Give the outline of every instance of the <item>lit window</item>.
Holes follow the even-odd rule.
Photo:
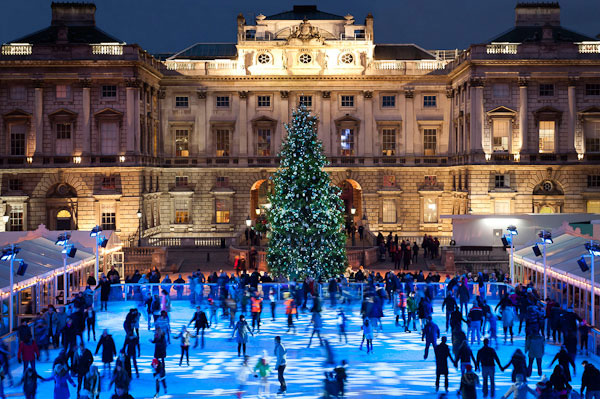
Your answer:
[[[230,130],[226,129],[217,129],[216,132],[216,155],[220,157],[223,156],[230,156]]]
[[[271,128],[259,128],[257,131],[257,156],[271,156]]]
[[[437,200],[434,198],[424,198],[423,205],[424,203],[423,215],[423,219],[424,223],[438,223],[438,217]]]
[[[588,200],[587,203],[587,210],[586,208],[587,213],[600,213],[600,200]]]
[[[308,95],[303,95],[299,96],[299,105],[303,105],[308,108],[312,107],[312,96]]]
[[[539,96],[543,96],[546,97],[550,96],[554,96],[554,84],[540,84],[539,87]]]
[[[21,86],[19,85],[17,86],[11,86],[10,89],[10,99],[12,100],[21,101],[26,100],[26,96],[27,94],[25,86]]]
[[[217,96],[216,99],[216,107],[221,108],[228,108],[230,105],[230,97],[228,96]]]
[[[396,201],[391,199],[387,199],[383,201],[382,208],[382,223],[397,223]]]
[[[303,64],[307,64],[311,63],[312,59],[312,57],[310,54],[304,53],[305,54],[301,54],[299,58],[299,62]]]
[[[600,96],[600,84],[586,84],[585,89],[586,96]]]
[[[188,108],[189,106],[189,97],[185,96],[176,96],[175,99],[175,107],[180,108]]]
[[[493,97],[496,98],[505,98],[509,97],[509,85],[507,84],[502,83],[498,83],[493,85]]]
[[[587,187],[592,188],[600,188],[600,175],[588,175],[587,178]]]
[[[340,100],[341,102],[341,107],[354,107],[354,96],[352,95],[342,95]]]
[[[492,126],[493,132],[493,152],[508,152],[509,134],[509,125],[510,121],[506,119],[495,119]]]
[[[70,88],[68,85],[64,85],[60,84],[62,85],[56,85],[56,99],[59,100],[65,100],[69,98],[70,94]]]
[[[101,151],[103,155],[117,155],[119,147],[119,138],[118,123],[114,122],[105,122],[101,124],[100,132],[101,130]]]
[[[539,153],[554,153],[555,126],[555,121],[539,121]]]
[[[189,156],[189,130],[185,129],[177,129],[175,132],[175,140],[176,156],[181,157],[185,157]]]
[[[270,63],[271,59],[271,57],[269,54],[265,53],[262,53],[258,55],[257,59],[260,64],[266,64]]]
[[[355,156],[355,144],[354,129],[348,128],[346,129],[341,129],[341,156]]]
[[[353,55],[349,53],[346,53],[342,55],[340,59],[341,59],[342,63],[346,64],[350,64],[353,63],[354,59]]]
[[[9,223],[9,227],[8,225],[10,231],[23,231],[24,223],[24,209],[23,205],[10,205]]]
[[[21,156],[25,155],[26,149],[26,124],[15,124],[10,126],[10,155]]]
[[[106,85],[102,86],[102,97],[105,98],[116,98],[117,96],[117,86],[115,85]]]
[[[103,230],[116,230],[116,214],[114,210],[115,209],[103,209],[101,216],[101,226]]]
[[[435,95],[426,95],[424,96],[423,97],[423,107],[436,107],[437,105],[437,99]]]
[[[175,183],[176,187],[187,187],[188,185],[188,176],[176,176]]]
[[[424,144],[424,154],[427,156],[435,155],[437,150],[437,129],[433,129],[427,128],[429,129],[424,129],[423,146]]]
[[[396,129],[392,128],[383,128],[382,131],[382,156],[392,156],[396,155]]]
[[[271,105],[271,96],[267,95],[261,95],[257,96],[257,106],[260,107],[270,107]]]
[[[382,108],[394,108],[396,105],[396,96],[394,95],[383,95],[382,98]]]
[[[585,124],[585,148],[586,152],[595,153],[600,152],[600,122],[591,121]]]
[[[189,224],[189,208],[187,199],[175,199],[175,224]]]
[[[227,201],[223,200],[215,200],[215,208],[216,212],[215,219],[217,224],[225,224],[230,223],[230,210],[227,204]]]

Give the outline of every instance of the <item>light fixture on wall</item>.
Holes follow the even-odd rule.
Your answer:
[[[255,210],[255,212],[257,216],[260,215],[261,211],[260,208],[257,207]]]
[[[356,213],[356,208],[352,207],[350,211],[352,215],[355,215]]]

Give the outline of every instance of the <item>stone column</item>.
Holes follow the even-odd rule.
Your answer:
[[[237,116],[236,125],[236,130],[232,144],[236,141],[235,137],[237,132],[237,137],[239,141],[239,152],[240,160],[240,164],[247,164],[247,158],[248,154],[249,141],[247,125],[247,103],[248,91],[238,91],[239,99],[239,111]]]
[[[513,135],[514,141],[512,144],[512,153],[515,154],[523,152],[527,149],[528,137],[528,95],[527,91],[528,87],[528,79],[524,78],[520,78],[518,82],[519,86],[519,131],[518,136]]]
[[[414,136],[419,131],[415,129],[414,100],[414,88],[410,87],[406,87],[404,92],[405,96],[405,139],[405,152],[407,156],[415,156],[414,140]]]
[[[323,147],[324,151],[327,156],[333,156],[338,155],[334,151],[332,147],[332,137],[334,133],[331,130],[331,95],[330,91],[322,91],[321,108],[321,113],[322,117],[320,122],[321,126],[318,132],[318,137],[323,141]]]
[[[483,150],[487,155],[491,155],[492,149],[492,140],[490,131],[486,133],[484,127],[485,119],[483,113],[483,79],[475,77],[471,79],[469,91],[470,89],[470,136],[471,148],[467,150],[473,153],[481,153]]]
[[[27,156],[34,155],[42,155],[44,152],[43,146],[44,142],[43,121],[43,89],[42,84],[44,83],[40,80],[41,81],[35,81],[34,114],[33,117],[33,127],[35,134],[35,142],[32,148],[27,151]]]
[[[375,151],[378,140],[375,139],[373,129],[373,91],[364,91],[363,94],[364,99],[363,110],[363,123],[364,129],[363,133],[364,139],[364,146],[363,155],[366,157],[372,157]]]
[[[175,153],[172,150],[172,145],[169,140],[170,134],[170,130],[166,106],[164,103],[166,98],[166,93],[165,89],[161,89],[158,93],[158,102],[160,122],[160,129],[158,133],[158,145],[157,152],[158,156],[167,155],[171,156]]]
[[[274,133],[274,138],[273,157],[280,152],[283,139],[286,135],[286,131],[284,125],[286,123],[288,123],[289,107],[289,91],[280,91],[280,100],[278,105],[278,109],[279,121],[276,126]]]
[[[139,87],[139,81],[135,80],[127,81],[126,94],[127,107],[126,124],[127,129],[126,146],[126,154],[135,154],[139,153],[140,123]]]
[[[205,155],[207,152],[207,147],[206,116],[206,96],[207,94],[205,90],[201,90],[197,92],[198,101],[197,106],[197,112],[195,112],[194,135],[194,139],[192,140],[193,148],[192,156]]]
[[[570,153],[575,152],[575,128],[577,115],[576,102],[576,90],[577,78],[569,78],[568,87],[568,106],[567,145],[566,151]],[[556,143],[555,148],[559,148],[561,143]]]
[[[81,148],[82,155],[87,156],[91,155],[91,137],[92,139],[91,127],[91,81],[86,79],[82,81],[83,90],[82,88],[82,123],[81,127],[82,133],[82,143],[76,143],[75,148]]]
[[[454,114],[453,109],[454,105],[453,96],[454,95],[452,87],[446,87],[446,105],[444,108],[444,118],[443,122],[446,126],[446,130],[448,133],[447,148],[446,153],[449,155],[455,155],[455,147],[456,137],[454,136],[455,132],[454,125],[452,118]],[[440,152],[444,152],[442,148]]]

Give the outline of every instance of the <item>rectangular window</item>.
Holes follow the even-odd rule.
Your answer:
[[[23,205],[10,205],[9,224],[9,231],[23,231],[24,223],[24,209]]]
[[[185,129],[176,129],[175,134],[175,139],[176,157],[189,157],[189,130]]]
[[[437,105],[437,99],[435,95],[424,95],[423,98],[423,107],[436,107]]]
[[[176,96],[175,99],[175,107],[178,108],[188,108],[189,106],[189,97],[185,96]]]
[[[271,156],[271,128],[259,128],[257,131],[257,149],[256,156]]]
[[[340,99],[341,105],[341,107],[354,107],[354,96],[352,95],[342,95]]]
[[[117,96],[117,86],[115,85],[103,85],[102,88],[102,98],[116,98]]]
[[[382,108],[394,108],[396,105],[396,96],[394,95],[383,95],[382,98],[382,105],[381,103]]]
[[[586,84],[585,88],[585,92],[586,96],[600,96],[600,84]]]
[[[587,203],[587,210],[586,208],[587,213],[600,213],[600,200],[588,200]]]
[[[72,127],[71,123],[57,123],[56,126],[56,137],[58,140],[67,139],[71,139],[71,127]]]
[[[550,96],[554,96],[554,84],[540,84],[539,87],[539,96],[546,97]]]
[[[189,224],[189,208],[187,199],[175,199],[175,224]]]
[[[341,129],[341,156],[355,156],[355,140],[354,129],[347,128],[349,129]]]
[[[587,122],[585,125],[585,148],[586,152],[592,153],[596,153],[600,152],[600,121],[594,121],[592,122]]]
[[[494,188],[509,188],[510,186],[510,175],[498,174],[494,176]]]
[[[116,214],[113,207],[113,209],[103,209],[103,210],[101,214],[101,226],[103,230],[112,230],[112,231],[116,230]]]
[[[103,176],[101,185],[101,189],[104,190],[115,190],[116,188],[116,177],[114,176]]]
[[[509,85],[507,84],[502,83],[498,83],[493,85],[493,97],[496,98],[508,98],[509,96]]]
[[[22,101],[26,100],[27,93],[26,90],[25,86],[18,85],[16,86],[11,86],[10,89],[10,99],[13,100],[18,101]]]
[[[299,105],[303,105],[308,108],[312,107],[312,96],[310,95],[303,95],[299,96]]]
[[[494,213],[497,214],[509,214],[511,213],[510,208],[510,200],[498,200],[498,199],[494,201]]]
[[[223,157],[230,156],[230,130],[226,129],[217,129],[216,132],[216,156]]]
[[[257,106],[260,107],[270,107],[271,105],[271,96],[267,95],[258,95],[257,98]]]
[[[437,202],[436,198],[424,198],[423,219],[424,223],[438,223],[438,215]]]
[[[587,178],[587,187],[592,188],[600,188],[600,175],[588,175]]]
[[[218,224],[225,224],[230,223],[230,210],[227,204],[227,201],[223,200],[216,200],[215,203],[215,207],[216,213],[215,217],[217,225]]]
[[[494,119],[492,127],[493,131],[493,152],[507,152],[509,143],[509,125],[510,121],[506,119]]]
[[[228,96],[217,96],[216,99],[216,107],[221,108],[229,108],[230,106],[230,97]]]
[[[8,180],[8,187],[10,191],[22,191],[23,187],[23,182],[21,179],[17,178],[13,178]]]
[[[175,183],[176,187],[188,187],[188,176],[176,176],[176,178]]]
[[[69,85],[59,84],[61,85],[56,85],[55,91],[55,95],[57,100],[65,100],[69,99],[70,95],[70,87]]]
[[[382,223],[397,223],[396,201],[392,199],[384,199],[382,206]]]
[[[539,121],[539,153],[553,153],[555,149],[554,143],[555,135],[555,121]]]
[[[15,124],[10,126],[10,154],[16,156],[21,156],[25,155],[26,149],[26,124]]]
[[[228,187],[228,178],[223,176],[220,176],[216,177],[216,187]]]
[[[429,129],[424,129],[423,145],[424,151],[424,155],[431,156],[436,154],[437,146],[437,129],[433,129],[427,128]]]
[[[103,155],[117,155],[119,148],[119,139],[118,122],[105,122],[101,124],[101,151]]]
[[[355,39],[364,39],[366,34],[364,29],[357,29],[355,30],[354,31],[354,35]]]
[[[396,129],[392,128],[383,128],[382,131],[382,156],[392,156],[396,155]]]

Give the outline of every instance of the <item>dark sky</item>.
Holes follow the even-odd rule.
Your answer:
[[[305,1],[272,0],[254,1],[230,0],[97,0],[96,22],[101,29],[128,43],[137,43],[150,52],[173,52],[184,48],[196,42],[234,42],[236,31],[236,15],[241,12],[248,18],[261,13],[268,15],[291,9],[294,4],[317,4],[321,10],[340,15],[352,14],[360,24],[369,11],[374,15],[375,39],[376,43],[415,43],[427,49],[443,49],[466,48],[469,44],[483,42],[511,28],[514,23],[514,10],[515,0],[386,0]],[[6,42],[48,26],[51,18],[50,0],[2,0],[0,4],[0,42]],[[562,0],[561,5],[561,20],[563,26],[593,37],[600,33],[600,0]]]

